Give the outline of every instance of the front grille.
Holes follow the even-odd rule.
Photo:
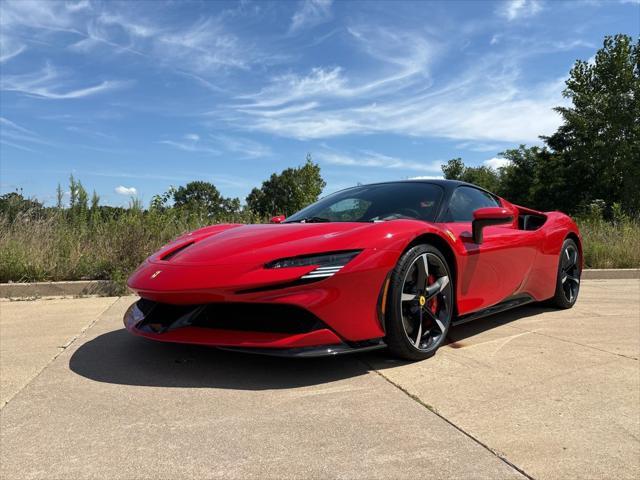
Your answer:
[[[159,303],[143,299],[138,302],[138,306],[145,314],[145,318],[137,327],[149,329],[154,332],[161,332],[187,326],[227,330],[284,333],[296,334],[308,332],[327,327],[321,320],[305,309],[291,305],[248,303],[215,303],[199,305],[174,305]]]

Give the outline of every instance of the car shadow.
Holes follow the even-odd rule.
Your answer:
[[[74,373],[95,381],[123,385],[190,388],[212,388],[246,390],[288,389],[323,384],[366,374],[375,369],[391,368],[413,362],[395,359],[384,350],[366,353],[334,357],[301,359],[261,356],[220,350],[208,347],[157,342],[133,336],[124,329],[118,329],[98,336],[80,346],[70,358],[69,367]],[[535,305],[522,307],[455,327],[450,330],[445,346],[452,348],[465,348],[467,339],[493,328],[551,310]]]
[[[203,346],[174,344],[157,342],[133,336],[125,328],[100,335],[80,346],[73,354],[69,361],[69,367],[74,373],[95,381],[125,385],[165,387],[212,388],[244,390],[287,389],[327,383],[368,373],[369,369],[354,356],[299,359],[272,357],[225,351]]]

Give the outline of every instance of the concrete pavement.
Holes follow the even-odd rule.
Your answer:
[[[100,316],[118,298],[82,298],[71,301],[58,299],[18,302],[0,301],[0,406],[2,406],[39,373],[61,352]]]
[[[640,472],[640,280],[585,280],[577,307],[567,311],[525,308],[454,329],[450,343],[428,361],[411,364],[392,360],[383,353],[302,361],[241,355],[204,348],[153,343],[128,335],[121,327],[122,313],[134,299],[87,299],[28,302],[0,302],[0,366],[2,398],[9,400],[0,413],[0,476],[4,478],[320,478],[525,478],[636,478]],[[59,328],[48,330],[36,328],[46,322]]]

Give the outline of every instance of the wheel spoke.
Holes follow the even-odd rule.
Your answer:
[[[417,294],[413,293],[405,293],[403,292],[401,296],[401,300],[402,302],[413,301],[417,300],[418,297]]]
[[[439,278],[431,285],[427,287],[425,294],[426,300],[430,300],[436,295],[441,292],[445,289],[449,282],[449,278],[445,274],[445,276]]]
[[[420,310],[419,317],[418,331],[417,334],[414,344],[416,348],[420,348],[420,343],[422,336],[422,325],[423,321],[422,310]]]
[[[441,333],[444,333],[445,329],[443,322],[428,308],[424,310],[433,322],[435,322]]]
[[[416,263],[417,271],[416,285],[419,291],[426,287],[427,283],[427,280],[429,273],[428,263],[427,258],[427,254],[422,254]]]

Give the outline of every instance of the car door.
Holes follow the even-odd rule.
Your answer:
[[[463,248],[463,253],[460,258],[457,287],[458,314],[462,315],[491,306],[519,293],[524,284],[536,254],[535,246],[536,240],[532,233],[518,229],[517,210],[510,204],[503,204],[498,198],[483,190],[469,186],[458,186],[450,198],[444,219],[447,227],[459,240]],[[479,208],[503,206],[513,211],[514,221],[508,224],[485,227],[482,244],[474,243],[472,233],[473,212]]]

